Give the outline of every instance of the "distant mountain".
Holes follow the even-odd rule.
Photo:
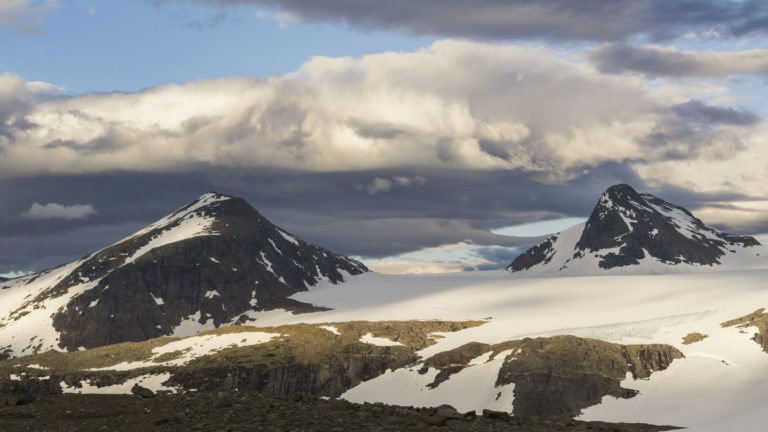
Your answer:
[[[754,237],[729,235],[705,225],[687,210],[649,194],[640,194],[627,184],[619,184],[609,188],[603,193],[586,223],[577,225],[553,236],[534,246],[518,257],[506,268],[511,272],[574,273],[594,274],[608,271],[650,273],[719,266],[727,260],[740,267],[755,259],[760,252],[751,248],[760,244]]]
[[[213,193],[209,193],[125,239],[78,261],[58,268],[6,282],[0,292],[0,349],[16,355],[29,354],[50,349],[74,350],[128,341],[139,341],[166,335],[185,335],[246,319],[249,311],[281,308],[299,312],[318,308],[286,298],[324,281],[334,284],[344,281],[347,276],[369,271],[362,263],[305,242],[272,224],[242,199]]]

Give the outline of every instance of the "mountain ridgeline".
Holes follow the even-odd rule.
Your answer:
[[[707,226],[685,209],[649,194],[639,193],[625,183],[609,187],[603,194],[586,222],[554,235],[528,250],[513,261],[506,269],[513,272],[529,271],[550,272],[573,271],[587,273],[603,270],[627,270],[636,268],[652,272],[659,271],[679,265],[690,266],[718,266],[727,254],[733,254],[760,243],[752,237],[727,234]]]
[[[184,325],[194,328],[207,324],[210,328],[233,322],[247,312],[279,308],[300,312],[319,309],[287,298],[322,281],[342,283],[346,277],[369,271],[362,263],[306,243],[272,224],[242,199],[210,193],[129,237],[68,266],[6,283],[13,283],[8,289],[23,289],[36,285],[40,286],[33,298],[11,313],[4,323],[0,320],[0,330],[10,330],[35,309],[48,308],[58,340],[56,349],[76,350],[128,341],[140,341],[155,337],[184,333]],[[33,352],[46,348],[48,341],[38,341],[40,346],[31,346]]]

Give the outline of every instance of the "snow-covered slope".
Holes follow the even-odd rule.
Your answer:
[[[640,194],[626,184],[612,186],[603,193],[586,223],[577,225],[550,237],[519,256],[506,268],[512,272],[555,274],[577,274],[586,275],[611,273],[634,274],[649,274],[763,267],[768,257],[768,247],[762,246],[754,237],[736,236],[721,232],[705,225],[684,208],[671,204],[650,194]]]
[[[665,344],[679,351],[686,357],[674,359],[665,370],[655,371],[646,378],[625,377],[620,386],[639,391],[634,397],[620,398],[606,396],[581,411],[580,419],[626,421],[685,426],[695,430],[763,430],[762,414],[768,407],[763,389],[768,388],[768,355],[753,338],[757,328],[721,325],[768,305],[768,269],[684,274],[536,277],[499,271],[419,276],[364,274],[345,284],[329,285],[292,296],[295,300],[330,306],[335,310],[296,315],[277,310],[252,313],[260,327],[303,323],[318,324],[332,336],[343,323],[358,320],[484,320],[488,323],[454,332],[440,332],[436,343],[418,351],[421,361],[372,378],[346,391],[341,397],[358,402],[380,402],[430,407],[449,402],[461,411],[486,408],[513,412],[526,396],[515,383],[498,383],[502,370],[522,360],[520,351],[512,347],[494,354],[489,347],[470,356],[465,366],[436,386],[431,386],[440,371],[429,366],[423,374],[426,360],[471,343],[498,344],[567,335],[600,340],[616,344]],[[708,336],[701,341],[685,344],[683,338],[695,332]],[[563,389],[544,389],[556,397],[563,394]],[[179,343],[197,347],[197,338]]]
[[[630,421],[691,427],[691,430],[765,430],[762,415],[768,408],[765,390],[768,386],[768,355],[752,338],[757,328],[721,327],[723,323],[768,305],[768,269],[683,274],[558,277],[529,277],[523,274],[511,276],[500,271],[447,275],[411,276],[368,274],[357,278],[351,283],[293,295],[297,300],[332,306],[335,310],[296,316],[273,312],[258,313],[259,325],[304,322],[336,322],[359,319],[443,319],[447,320],[488,319],[488,324],[448,334],[437,343],[417,353],[424,359],[471,342],[495,344],[505,341],[559,335],[572,335],[622,344],[668,344],[680,350],[686,357],[673,361],[668,369],[651,375],[649,379],[625,379],[621,386],[639,390],[639,395],[628,399],[603,398],[602,404],[586,409],[580,418],[593,420]],[[462,410],[487,408],[512,411],[515,403],[514,385],[499,386],[497,382],[503,355],[490,359],[488,353],[481,353],[464,369],[433,389],[427,387],[437,372],[434,368],[426,375],[419,374],[420,364],[391,372],[361,384],[342,396],[353,401],[382,402],[431,407],[447,402]],[[683,344],[683,337],[695,331],[709,336],[702,342]]]
[[[0,354],[18,356],[49,350],[72,350],[127,341],[137,341],[165,335],[186,335],[235,321],[244,312],[278,307],[297,310],[311,310],[312,306],[285,299],[290,295],[323,282],[338,283],[348,276],[368,271],[361,263],[304,242],[273,225],[243,200],[209,192],[191,203],[115,244],[77,261],[58,268],[0,283]]]

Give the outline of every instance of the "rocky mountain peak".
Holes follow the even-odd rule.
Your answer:
[[[306,242],[271,223],[243,199],[211,192],[180,208],[132,235],[77,262],[11,282],[10,288],[37,293],[0,322],[0,334],[37,317],[50,322],[57,340],[48,339],[26,347],[34,351],[54,348],[71,350],[170,335],[181,336],[247,319],[254,312],[280,308],[295,312],[318,310],[315,306],[301,303],[289,298],[292,294],[307,290],[321,282],[336,284],[368,270],[362,263]]]
[[[525,252],[507,268],[511,271],[522,271],[546,266],[555,271],[561,271],[578,267],[585,271],[591,266],[595,270],[606,270],[631,267],[647,262],[675,265],[711,266],[721,264],[721,258],[728,253],[735,253],[737,249],[761,244],[752,237],[730,235],[707,226],[687,210],[647,193],[639,193],[627,184],[618,184],[610,187],[601,195],[588,220],[583,224],[553,236]]]

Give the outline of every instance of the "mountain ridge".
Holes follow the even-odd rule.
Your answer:
[[[554,235],[529,249],[514,260],[506,269],[511,272],[535,271],[545,273],[557,273],[579,267],[582,272],[598,273],[602,271],[652,267],[651,272],[671,270],[678,265],[699,267],[720,265],[728,255],[760,244],[755,238],[724,233],[707,226],[686,209],[668,202],[651,194],[640,194],[627,184],[619,184],[610,187],[602,194],[586,222]]]

